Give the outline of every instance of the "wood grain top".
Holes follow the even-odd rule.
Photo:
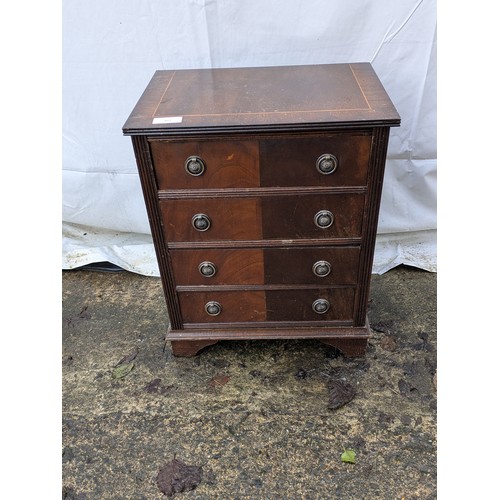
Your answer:
[[[188,134],[232,131],[301,130],[344,127],[377,126],[396,126],[400,124],[400,117],[370,64],[366,63],[244,68],[201,69],[193,70],[157,70],[123,127],[124,135]]]

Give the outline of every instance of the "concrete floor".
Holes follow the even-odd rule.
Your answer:
[[[159,279],[123,272],[65,271],[62,276],[63,302],[63,366],[62,461],[63,499],[163,499],[156,481],[159,469],[174,459],[202,468],[202,480],[195,489],[176,495],[185,498],[212,499],[436,499],[436,274],[400,266],[381,276],[373,275],[369,316],[373,332],[365,358],[346,359],[332,348],[312,340],[222,342],[205,350],[194,358],[173,358],[169,344],[163,343],[168,318]],[[354,400],[336,410],[329,409],[329,380],[345,380],[356,389]],[[114,367],[126,356],[134,367],[125,377],[113,378]],[[356,451],[356,464],[342,462],[341,455],[348,448]]]

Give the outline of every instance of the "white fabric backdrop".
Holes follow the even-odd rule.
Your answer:
[[[156,69],[169,69],[314,64],[345,62],[371,62],[401,116],[401,127],[391,129],[373,272],[382,273],[402,263],[436,272],[436,0],[356,0],[352,2],[341,0],[251,0],[106,0],[69,0],[62,3],[63,11],[63,156],[62,193],[63,207],[62,268],[70,269],[94,262],[108,261],[133,272],[157,276],[158,269],[130,139],[122,135],[121,128]]]

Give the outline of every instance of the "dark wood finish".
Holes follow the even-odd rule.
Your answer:
[[[315,195],[305,194],[301,196],[279,196],[256,198],[220,198],[169,200],[160,202],[167,239],[169,241],[256,240],[263,239],[277,239],[288,240],[306,238],[349,238],[361,236],[365,200],[363,194],[347,194]],[[334,216],[334,221],[331,227],[321,228],[314,223],[315,214],[323,210],[329,210]],[[211,227],[205,231],[198,231],[191,226],[192,217],[199,213],[208,215],[211,221]]]
[[[316,195],[304,194],[295,196],[278,196],[262,198],[262,234],[264,239],[281,239],[286,240],[291,239],[314,238],[349,238],[361,236],[363,215],[365,203],[364,195],[358,194],[344,194]],[[316,214],[323,210],[329,210],[334,216],[334,222],[330,228],[320,228],[315,225],[314,220]]]
[[[171,341],[174,355],[179,356],[193,356],[206,346],[214,344],[221,340],[248,339],[285,339],[289,338],[300,339],[317,339],[323,343],[338,348],[346,357],[354,357],[364,355],[370,333],[368,319],[362,327],[348,327],[344,326],[328,327],[297,327],[297,323],[286,330],[273,327],[267,327],[248,329],[243,329],[234,328],[230,330],[226,329],[210,328],[209,330],[197,329],[169,330],[168,337]]]
[[[177,286],[188,285],[203,285],[207,286],[220,285],[249,285],[264,284],[264,257],[262,249],[208,249],[199,250],[172,250],[170,251]],[[199,264],[207,261],[213,263],[216,267],[216,274],[210,277],[203,276],[199,271]]]
[[[366,315],[378,217],[390,126],[399,126],[399,116],[369,63],[327,65],[166,71],[157,71],[122,129],[132,138],[171,322],[167,334],[175,356],[192,356],[203,348],[224,339],[291,338],[316,338],[352,356],[363,355],[370,332]],[[184,164],[188,156],[201,156],[205,165],[205,172],[197,177],[186,173]],[[327,176],[315,168],[319,155],[334,155],[338,168]],[[313,219],[320,210],[332,211],[335,221],[330,228],[317,228]],[[192,216],[201,213],[210,216],[211,228],[200,232],[191,226]],[[320,259],[331,263],[331,273],[324,277],[315,276],[311,267]],[[199,274],[198,265],[206,260],[215,264],[218,272],[209,279]],[[324,315],[313,311],[312,304],[318,298],[330,301],[330,309]],[[219,301],[223,311],[217,316],[209,316],[204,309],[208,301]]]
[[[197,189],[241,187],[239,188],[256,187],[260,186],[259,167],[259,155],[258,142],[241,140],[199,141],[174,142],[162,140],[152,140],[150,144],[159,189]],[[192,156],[199,156],[206,164],[206,171],[200,176],[191,175],[185,171],[185,160]]]
[[[172,351],[174,355],[178,357],[192,357],[199,353],[203,349],[208,346],[216,344],[218,340],[205,339],[201,340],[190,340],[186,341],[178,340],[171,340]]]
[[[220,285],[260,285],[269,284],[273,285],[288,284],[349,285],[356,285],[358,272],[359,247],[315,247],[309,248],[295,248],[285,247],[258,249],[217,249],[171,250],[170,253],[177,287],[193,285],[211,286]],[[318,276],[314,274],[313,267],[318,261],[327,261],[331,267],[330,273],[325,276]],[[211,262],[217,270],[213,276],[205,276],[200,272],[199,267],[204,262]]]
[[[356,285],[358,272],[359,247],[324,247],[317,246],[310,248],[273,248],[264,250],[265,284],[314,284],[323,286],[332,285]],[[320,261],[326,261],[332,266],[329,274],[325,276],[318,276],[313,273],[313,265]]]
[[[292,321],[297,322],[308,321],[323,322],[339,320],[352,320],[353,313],[355,288],[324,288],[323,289],[301,290],[297,289],[293,290],[274,290],[266,291],[267,319],[270,321]],[[319,314],[313,311],[312,304],[317,299],[325,299],[329,301],[330,305],[330,309],[324,314]]]
[[[347,357],[360,357],[365,355],[368,339],[364,338],[340,338],[336,337],[329,339],[319,339],[321,342],[334,347],[340,350]]]
[[[240,291],[222,291],[216,288],[209,291],[202,289],[196,292],[188,291],[183,291],[178,294],[182,313],[185,323],[205,323],[286,322],[303,322],[352,321],[354,301],[354,288],[298,289],[291,289]],[[331,308],[324,314],[315,313],[312,308],[313,301],[320,298],[328,300]],[[205,312],[205,304],[211,301],[217,301],[222,307],[222,312],[216,316],[211,316]]]
[[[162,201],[160,204],[167,241],[173,241],[250,240],[262,239],[261,210],[260,200],[256,198],[242,198],[240,199],[201,199],[170,201]],[[207,214],[211,220],[211,227],[206,231],[198,231],[192,227],[191,219],[197,213]]]
[[[219,291],[201,291],[197,292],[182,292],[178,294],[182,313],[185,323],[216,323],[223,322],[227,323],[242,322],[257,322],[266,320],[266,296],[264,291],[247,291],[241,292]],[[217,301],[222,307],[222,312],[217,316],[211,316],[205,312],[205,305],[211,301]]]
[[[123,127],[124,133],[131,135],[143,134],[148,135],[210,134],[228,130],[247,132],[251,130],[265,131],[330,130],[335,127],[344,129],[377,126],[388,126],[399,125],[400,118],[369,62],[346,64],[316,65],[251,68],[236,68],[157,71]],[[182,117],[182,121],[166,123],[153,123],[154,118],[175,118]]]
[[[348,339],[344,339],[336,337],[334,338],[318,339],[320,342],[336,348],[342,352],[347,357],[359,357],[364,356],[368,340],[364,338]],[[195,356],[203,349],[208,346],[213,345],[219,342],[218,340],[183,340],[171,340],[172,349],[174,356],[183,357],[191,357]]]
[[[157,258],[164,292],[168,310],[171,327],[177,329],[182,328],[183,321],[181,314],[177,295],[175,291],[175,283],[172,266],[163,235],[160,212],[155,196],[158,189],[155,181],[154,170],[150,160],[149,151],[145,137],[133,136],[132,141],[142,188],[143,192]]]
[[[358,281],[359,285],[359,290],[356,307],[357,312],[355,316],[355,325],[361,325],[365,320],[371,280],[370,277],[372,269],[375,246],[375,242],[379,211],[382,193],[383,179],[389,135],[389,127],[375,128],[373,135],[372,155],[370,168],[369,191],[366,200],[365,211],[364,232],[363,236],[364,244],[360,264]]]
[[[246,339],[252,340],[263,339],[285,339],[289,338],[300,339],[325,339],[340,338],[342,339],[369,338],[370,334],[368,322],[361,327],[356,327],[340,325],[333,326],[326,326],[319,324],[312,326],[300,326],[296,323],[287,329],[277,328],[270,326],[251,328],[236,326],[233,328],[222,328],[212,325],[206,325],[205,329],[199,328],[185,328],[181,330],[177,330],[169,329],[167,338],[171,340],[184,340],[188,341],[197,340],[223,340]]]
[[[371,134],[365,133],[349,134],[345,133],[299,137],[274,138],[260,141],[260,170],[261,186],[362,186],[366,185],[368,165],[371,145]],[[326,153],[334,155],[338,161],[338,165],[333,173],[325,175],[319,172],[316,167],[316,163],[319,157]]]

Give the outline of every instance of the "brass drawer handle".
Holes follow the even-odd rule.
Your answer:
[[[210,301],[206,303],[205,308],[206,313],[211,316],[215,316],[219,315],[222,311],[222,307],[221,304],[216,301]]]
[[[316,164],[316,168],[321,174],[326,175],[332,174],[337,169],[338,163],[336,156],[329,154],[322,154],[317,160]]]
[[[211,220],[206,214],[198,213],[200,214],[195,214],[192,218],[192,225],[196,230],[201,231],[206,231],[210,228],[211,224]]]
[[[328,300],[324,299],[318,299],[313,302],[312,307],[312,308],[315,313],[322,314],[326,313],[330,308],[330,304]]]
[[[193,176],[199,176],[203,174],[205,170],[205,163],[200,157],[196,156],[191,156],[186,159],[185,164],[185,169],[187,173]]]
[[[205,277],[211,277],[215,275],[217,271],[216,265],[209,261],[205,261],[201,263],[200,263],[198,267],[198,269],[201,275]]]
[[[322,261],[318,261],[314,264],[312,269],[314,274],[319,277],[324,277],[329,275],[331,271],[331,265],[328,261],[320,260]]]
[[[315,215],[314,220],[315,225],[320,228],[324,229],[328,228],[333,225],[334,220],[334,216],[331,211],[325,210],[321,210]]]

